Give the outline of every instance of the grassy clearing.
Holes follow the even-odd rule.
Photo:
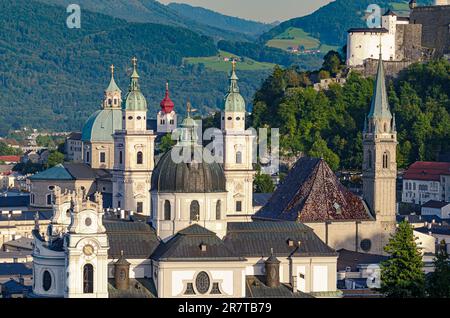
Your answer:
[[[203,57],[185,58],[183,63],[190,64],[203,64],[207,68],[217,71],[222,71],[227,72],[231,70],[231,61],[225,61],[224,58],[239,58],[239,57],[231,53],[223,51],[219,51],[219,54],[215,56]],[[251,71],[272,69],[276,64],[268,63],[261,63],[245,57],[243,57],[240,62],[236,63],[236,69],[243,71]]]
[[[321,44],[319,40],[311,36],[307,33],[301,29],[297,28],[293,28],[291,27],[273,39],[267,42],[267,46],[279,48],[287,51],[289,47],[299,47],[303,46],[307,50],[315,49],[319,48]]]

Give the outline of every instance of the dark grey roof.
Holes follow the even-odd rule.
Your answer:
[[[165,243],[161,243],[154,253],[151,258],[158,261],[234,261],[243,261],[244,259],[226,246],[223,241],[218,238],[216,234],[196,224],[194,224],[187,228],[178,232],[175,236]],[[206,251],[202,251],[201,246],[202,244],[206,245]]]
[[[7,276],[12,275],[10,276],[17,275],[31,275],[32,273],[32,264],[30,263],[0,263],[0,276]]]
[[[136,279],[130,278],[129,289],[127,290],[120,290],[116,289],[114,284],[114,279],[108,279],[108,290],[109,298],[156,298],[157,292],[154,283],[152,279]]]
[[[424,205],[423,203],[422,207],[431,208],[435,208],[439,209],[446,206],[450,204],[449,202],[445,202],[441,201],[429,200],[431,201],[427,201]]]
[[[148,259],[158,245],[159,243],[155,230],[148,224],[144,222],[113,220],[105,220],[104,223],[107,232],[110,248],[107,255],[111,258],[118,259],[122,250],[126,259]]]
[[[10,280],[2,284],[1,283],[1,287],[2,293],[5,298],[9,298],[10,296],[30,292],[32,288],[31,286],[26,286],[17,281],[13,279],[10,279]]]
[[[437,223],[449,223],[450,219],[442,219],[438,216],[434,215],[419,215],[413,214],[415,215],[398,215],[397,214],[396,219],[398,223],[403,222],[401,221],[406,220],[410,223],[422,223],[427,222],[432,224],[433,220]]]
[[[388,33],[389,31],[387,29],[383,28],[352,28],[348,30],[348,33],[363,32],[381,33]]]
[[[35,217],[36,211],[23,211],[19,214],[11,214],[13,213],[5,214],[1,213],[0,216],[0,221],[14,220],[15,221],[31,221],[35,219]],[[40,220],[50,220],[53,215],[53,211],[40,211],[39,213],[38,211],[39,219]],[[7,216],[10,215],[10,217]]]
[[[75,140],[80,140],[81,142],[82,137],[82,133],[80,132],[72,132],[68,137],[68,139]]]
[[[197,193],[226,192],[225,185],[225,179],[222,167],[217,163],[208,163],[203,161],[198,163],[175,163],[172,159],[170,150],[165,154],[164,154],[158,163],[152,175],[152,189],[162,192]]]
[[[34,240],[30,238],[22,237],[18,239],[5,242],[2,244],[7,248],[11,249],[23,250],[27,250],[31,251],[33,248],[32,244]]]
[[[274,193],[254,193],[253,196],[253,206],[264,206],[269,200],[273,194]]]
[[[232,222],[228,223],[227,234],[224,239],[225,245],[238,254],[244,257],[269,257],[271,254],[271,249],[273,249],[273,254],[278,257],[300,256],[337,256],[336,252],[328,246],[314,233],[312,229],[301,223],[291,222],[271,222],[257,221],[255,222]],[[294,246],[289,246],[289,240],[294,241]],[[300,240],[300,248],[297,247]]]
[[[345,249],[341,249],[337,251],[339,255],[337,263],[337,271],[344,271],[349,266],[353,272],[357,271],[357,266],[360,265],[367,264],[365,265],[372,264],[378,264],[387,259],[389,257],[381,255],[363,253],[347,250]]]
[[[6,196],[1,196],[0,199],[0,208],[5,207],[27,207],[30,201],[30,196],[29,194],[25,194],[23,195]]]
[[[96,174],[92,168],[88,165],[83,163],[65,163],[63,166],[74,178],[79,180],[82,179],[94,179],[96,178]]]
[[[103,169],[93,169],[93,173],[94,173],[96,178],[98,179],[110,181],[112,179],[112,175],[110,171]]]
[[[450,227],[449,225],[445,225],[431,224],[431,228],[430,228],[427,226],[413,229],[421,233],[428,234],[431,232],[431,234],[442,235],[450,235]]]
[[[372,218],[363,200],[344,187],[334,173],[323,159],[315,158],[301,157],[291,169],[283,182],[276,190],[266,205],[261,208],[253,217],[253,219],[264,220],[279,220],[303,222],[318,222],[348,220],[371,220]]]
[[[247,276],[246,281],[246,297],[249,298],[315,298],[308,294],[299,291],[294,293],[291,286],[287,284],[280,284],[280,287],[271,288],[265,285],[265,278],[261,276]]]

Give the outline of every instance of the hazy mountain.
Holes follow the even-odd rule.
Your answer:
[[[175,3],[170,3],[168,7],[174,10],[180,15],[200,23],[226,30],[234,32],[243,33],[252,36],[257,36],[271,29],[273,25],[248,20],[236,17],[226,15],[204,8],[191,6],[187,4]]]
[[[212,37],[217,40],[223,39],[234,40],[250,40],[250,38],[244,33],[221,29],[220,27],[213,25],[205,24],[200,21],[181,15],[175,10],[154,0],[77,0],[75,3],[79,4],[83,13],[83,9],[99,13],[126,20],[130,22],[147,23],[153,23],[185,27],[189,29]],[[62,7],[66,7],[75,2],[72,0],[36,0],[44,3],[57,5]]]

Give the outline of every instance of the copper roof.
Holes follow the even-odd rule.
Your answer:
[[[279,220],[303,222],[318,222],[333,221],[356,220],[369,220],[373,219],[362,199],[355,195],[342,185],[334,173],[323,159],[311,158],[304,157],[299,159],[290,171],[284,182],[279,186],[271,198],[265,206],[255,214],[254,218],[262,220]]]

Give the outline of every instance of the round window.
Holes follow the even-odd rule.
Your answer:
[[[229,117],[226,119],[231,120],[232,120],[232,117]]]
[[[129,116],[128,119],[131,120],[134,118],[131,116]]]
[[[240,117],[237,117],[236,120],[239,121],[240,119]]]
[[[85,219],[85,224],[86,226],[90,226],[92,223],[91,217],[90,219],[89,217]]]
[[[201,272],[197,275],[196,279],[196,283],[195,281],[197,291],[201,294],[206,294],[208,291],[210,287],[210,279],[207,273],[205,272]]]
[[[371,240],[369,239],[363,239],[360,244],[361,249],[366,252],[370,251],[371,247]]]
[[[43,288],[46,292],[47,291],[51,288],[52,280],[51,274],[46,269],[43,274]]]
[[[139,116],[138,115],[137,120],[141,120],[141,116]]]

